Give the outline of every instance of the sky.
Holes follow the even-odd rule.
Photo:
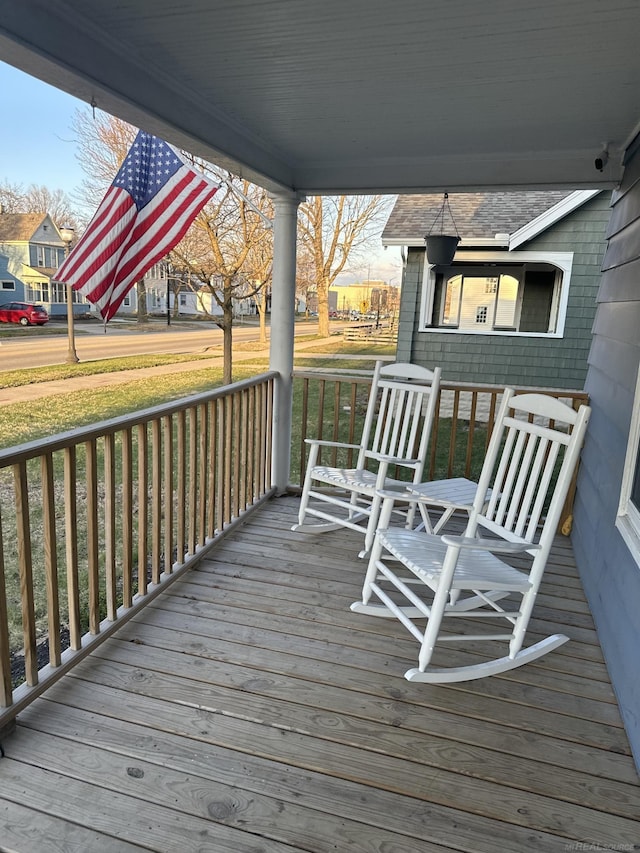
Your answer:
[[[91,110],[89,105],[0,61],[0,113],[5,119],[4,133],[0,135],[0,180],[27,186],[31,184],[44,185],[52,190],[61,189],[70,194],[81,184],[83,173],[76,159],[76,147],[71,128],[73,116],[77,109]]]
[[[0,61],[0,113],[5,119],[5,132],[0,135],[0,183],[46,186],[53,191],[60,189],[72,196],[85,177],[76,158],[76,148],[72,128],[73,116],[78,109],[90,112],[91,106],[69,95]],[[339,284],[364,281],[370,274],[372,280],[384,280],[397,286],[401,277],[401,261],[398,246],[383,250],[380,243],[379,250],[372,252],[371,258],[363,261],[349,273],[340,276]]]

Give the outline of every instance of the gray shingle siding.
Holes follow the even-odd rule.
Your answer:
[[[609,211],[609,195],[602,192],[521,248],[527,251],[565,252],[572,251],[574,255],[564,336],[560,338],[480,335],[419,331],[424,249],[409,249],[403,283],[399,327],[398,356],[428,366],[441,365],[444,378],[450,381],[477,381],[488,384],[581,389],[584,384],[598,289]]]
[[[615,526],[620,496],[640,355],[640,277],[640,249],[632,234],[640,235],[640,182],[640,154],[627,165],[622,188],[614,197],[610,229],[616,245],[605,256],[592,344],[588,358],[589,366],[585,388],[589,394],[593,411],[583,451],[574,510],[573,547],[632,748],[640,768],[640,681],[638,677],[640,590],[640,569]]]

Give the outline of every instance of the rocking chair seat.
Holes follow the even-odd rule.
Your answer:
[[[354,490],[372,497],[376,493],[377,483],[377,473],[364,469],[348,469],[325,466],[314,466],[312,475],[314,479],[329,484]],[[384,488],[413,488],[412,484],[391,478],[385,478]]]
[[[444,537],[398,528],[377,531],[381,545],[392,555],[433,590],[437,589],[447,549]],[[461,549],[450,588],[455,589],[527,591],[531,586],[528,575],[510,566],[487,550],[470,547]],[[496,540],[496,546],[503,544]]]

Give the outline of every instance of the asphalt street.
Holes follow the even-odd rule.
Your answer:
[[[81,361],[145,354],[172,353],[187,353],[197,354],[222,345],[223,333],[217,326],[207,324],[207,328],[185,328],[185,324],[164,325],[157,323],[142,331],[128,325],[109,324],[105,335],[103,326],[98,323],[77,323],[75,341],[76,351]],[[65,334],[43,335],[42,330],[33,328],[36,334],[17,337],[5,337],[0,334],[0,370],[9,370],[65,363],[68,350],[68,340]],[[234,343],[259,339],[258,325],[239,325],[233,328]],[[305,323],[296,326],[295,335],[315,334],[316,324]]]

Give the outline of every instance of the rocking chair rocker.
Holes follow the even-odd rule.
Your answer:
[[[388,526],[394,501],[423,499],[391,492],[379,493],[384,499],[379,518],[380,526],[371,553],[361,600],[351,605],[352,611],[379,616],[395,616],[419,642],[418,667],[405,672],[406,680],[437,683],[466,681],[504,672],[540,657],[569,640],[561,633],[546,638],[523,650],[526,631],[579,455],[590,413],[589,407],[582,405],[578,411],[544,394],[514,395],[513,389],[506,389],[488,449],[464,535],[438,535]],[[490,643],[490,648],[503,641],[509,642],[507,655],[454,667],[432,666],[432,656],[443,642]],[[443,622],[455,620],[490,620],[490,627],[470,634],[443,632]],[[508,632],[491,625],[494,621],[508,622]],[[518,558],[518,569],[504,560],[509,556]],[[424,630],[414,620],[427,618]],[[370,603],[373,595],[382,603]]]
[[[379,490],[395,488],[402,491],[421,482],[439,392],[440,368],[431,370],[407,363],[386,364],[379,360],[375,368],[360,445],[313,439],[307,439],[310,449],[299,512],[299,522],[291,529],[304,532],[322,533],[345,527],[365,533],[364,549],[359,556],[367,556],[373,543],[382,498],[377,494]],[[355,468],[331,467],[317,463],[320,448],[358,451]],[[410,470],[412,476],[406,481],[389,478],[389,469],[396,466]],[[411,504],[407,523],[411,525],[416,509],[416,504]],[[308,523],[309,516],[322,519],[319,523]]]

